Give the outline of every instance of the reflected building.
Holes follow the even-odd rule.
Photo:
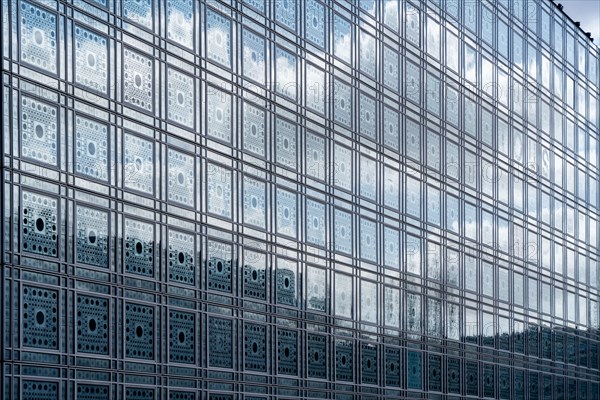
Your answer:
[[[554,2],[543,0],[302,0],[2,0],[2,319],[2,397],[7,399],[244,400],[305,399],[599,399],[599,193],[599,49]]]

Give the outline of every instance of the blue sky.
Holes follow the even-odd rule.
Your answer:
[[[582,29],[586,32],[591,32],[594,39],[594,43],[598,46],[600,46],[600,0],[559,0],[556,2],[563,4],[565,12],[575,21],[581,22]]]

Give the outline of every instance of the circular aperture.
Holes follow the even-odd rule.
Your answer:
[[[289,287],[290,283],[289,278],[286,277],[284,280],[284,285],[287,289]]]
[[[289,140],[286,138],[284,138],[283,141],[283,147],[286,149],[288,149],[289,145]]]
[[[223,120],[223,113],[221,109],[217,109],[216,112],[216,118],[218,122],[222,122]]]
[[[135,163],[135,167],[138,172],[142,170],[142,160],[140,158],[136,158]]]
[[[45,224],[43,219],[42,218],[38,218],[36,221],[36,229],[39,231],[43,231],[44,229]]]
[[[40,30],[36,30],[34,33],[34,39],[37,45],[42,45],[44,41],[44,37],[42,32]]]
[[[283,212],[284,218],[288,219],[290,214],[289,209],[287,208],[285,208]]]
[[[285,357],[289,357],[290,351],[289,352],[289,348],[286,347],[284,350],[284,353]]]
[[[142,85],[142,78],[140,74],[136,74],[134,78],[134,82],[137,87],[140,88]]]
[[[256,342],[255,341],[252,345],[252,349],[253,353],[257,353],[258,350],[258,346]]]
[[[141,254],[143,250],[143,246],[141,242],[137,241],[135,245],[135,249],[137,254]]]
[[[95,320],[94,319],[90,319],[88,322],[88,327],[91,332],[95,331],[97,327],[97,324]]]
[[[45,316],[43,312],[42,311],[38,311],[36,314],[36,322],[38,325],[42,325],[43,324],[45,320]]]
[[[185,176],[184,175],[182,172],[179,172],[177,176],[177,180],[180,185],[183,185],[185,180]]]
[[[218,272],[222,272],[223,268],[223,263],[220,261],[218,261],[217,264],[217,270]]]
[[[258,274],[256,270],[252,271],[252,278],[255,282],[257,280],[258,276]]]
[[[87,62],[90,67],[95,67],[96,63],[96,59],[94,54],[90,53],[89,53],[87,57]]]
[[[185,101],[184,95],[182,93],[178,93],[177,96],[177,100],[179,105],[183,105],[184,103],[184,99]]]
[[[341,361],[342,365],[346,365],[347,360],[345,354],[343,357],[342,355]]]
[[[143,328],[139,325],[138,325],[135,330],[135,333],[137,337],[142,337],[143,333]]]
[[[41,139],[44,135],[44,129],[42,125],[36,125],[35,129],[35,133],[38,138]]]
[[[256,197],[252,197],[251,202],[252,207],[255,208],[258,206],[258,201]]]
[[[178,335],[178,339],[180,343],[183,343],[185,340],[185,336],[184,332],[180,332]]]
[[[312,20],[312,24],[314,28],[317,28],[318,26],[319,21],[317,17],[315,15]]]
[[[89,155],[95,155],[96,151],[96,146],[94,142],[89,142],[87,147]]]
[[[88,240],[90,244],[95,244],[97,240],[97,235],[95,231],[94,230],[90,230],[88,233]]]

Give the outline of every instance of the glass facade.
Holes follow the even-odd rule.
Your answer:
[[[2,397],[8,399],[188,399],[207,400],[473,398],[518,399],[598,399],[600,378],[599,239],[599,49],[552,2],[539,0],[67,0],[0,0],[2,15]]]

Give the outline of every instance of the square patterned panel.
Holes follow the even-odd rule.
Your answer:
[[[125,18],[140,25],[147,29],[153,29],[153,0],[129,0],[123,2],[123,14]]]
[[[266,300],[266,254],[256,252],[249,250],[244,250],[244,265],[243,267],[244,279],[243,283],[244,287],[243,291],[244,296],[261,300]]]
[[[308,366],[307,371],[309,378],[326,379],[327,377],[327,360],[328,356],[327,351],[327,337],[323,335],[309,333],[307,336],[307,362]]]
[[[298,285],[296,273],[297,265],[295,261],[279,258],[277,260],[276,280],[277,296],[277,303],[292,306],[297,306],[297,295]]]
[[[335,305],[335,315],[338,316],[348,318],[352,318],[353,314],[353,280],[351,276],[340,273],[335,273],[335,285],[333,289]]]
[[[377,226],[376,222],[364,218],[360,218],[360,256],[364,259],[373,262],[377,262]]]
[[[125,400],[155,400],[155,389],[140,388],[126,387],[125,390]]]
[[[279,23],[285,26],[292,31],[296,31],[297,8],[300,3],[295,1],[286,1],[280,0],[275,2],[275,20]]]
[[[360,50],[360,55],[359,64],[361,72],[370,77],[374,79],[376,78],[376,72],[377,68],[376,64],[377,58],[377,40],[373,36],[362,30],[360,30],[359,40]]]
[[[224,167],[208,163],[206,171],[207,187],[207,204],[208,212],[228,219],[232,219],[232,171]]]
[[[349,213],[336,209],[334,213],[334,227],[335,247],[335,251],[347,254],[352,254],[353,242],[352,215]]]
[[[390,227],[384,227],[384,266],[399,269],[400,265],[400,235],[398,230]]]
[[[341,381],[347,381],[352,382],[353,378],[353,344],[351,340],[339,339],[335,341],[335,376],[336,380]]]
[[[352,127],[352,88],[342,81],[335,79],[333,85],[334,116],[334,121],[348,127]]]
[[[383,130],[384,132],[383,137],[384,145],[396,151],[399,151],[399,140],[400,134],[399,113],[388,107],[384,107],[383,126]]]
[[[352,49],[352,26],[350,22],[337,14],[334,14],[333,21],[333,36],[334,41],[333,46],[333,53],[334,55],[347,63],[351,63]]]
[[[465,362],[465,376],[466,394],[470,396],[478,396],[479,393],[478,388],[479,384],[478,375],[478,366],[476,362]]]
[[[22,387],[22,392],[21,392],[23,400],[58,400],[59,392],[59,386],[57,382],[34,380],[26,379],[28,380],[23,380]]]
[[[128,358],[144,359],[149,360],[154,359],[155,331],[155,324],[154,307],[128,303],[125,307],[125,353]]]
[[[143,222],[135,219],[125,218],[124,226],[124,269],[127,273],[152,277],[154,276],[154,260],[155,256],[154,252],[154,224]]]
[[[277,92],[291,99],[295,100],[297,95],[298,82],[297,79],[297,60],[296,55],[281,48],[277,47],[275,51],[276,88]]]
[[[352,178],[353,174],[352,167],[352,150],[335,142],[334,147],[334,163],[333,167],[334,179],[333,184],[348,191],[352,191]]]
[[[166,2],[167,12],[167,38],[176,43],[191,50],[194,50],[194,4],[193,0],[169,0]]]
[[[319,202],[308,199],[306,201],[306,239],[308,243],[320,246],[325,246],[325,205]]]
[[[233,364],[233,322],[232,320],[213,317],[208,317],[208,348],[209,352],[208,359],[208,364],[210,367],[225,368],[232,368]]]
[[[207,244],[207,283],[208,289],[217,291],[230,293],[232,290],[232,276],[233,270],[232,266],[233,260],[233,247],[229,244],[209,240]]]
[[[243,140],[243,149],[248,152],[261,157],[265,157],[266,129],[266,114],[265,110],[244,101],[243,108]]]
[[[326,287],[326,271],[320,268],[309,266],[307,268],[307,295],[306,293],[307,308],[309,309],[323,312],[327,310]]]
[[[210,9],[207,9],[206,14],[206,46],[207,58],[228,68],[231,67],[232,52],[231,33],[231,23],[230,19]]]
[[[376,345],[365,343],[361,343],[361,382],[364,384],[377,385],[378,381],[378,350]]]
[[[124,158],[123,163],[124,187],[148,194],[154,193],[154,146],[153,142],[131,134],[124,134]]]
[[[298,375],[298,332],[293,330],[279,329],[277,332],[277,347],[278,373],[286,375]]]
[[[377,201],[377,182],[378,184],[377,175],[377,161],[367,157],[363,155],[360,155],[360,196],[373,201]]]
[[[195,344],[197,340],[195,333],[195,318],[194,314],[171,309],[169,312],[169,362],[192,364],[195,362]]]
[[[277,117],[276,116],[275,129],[275,149],[276,161],[277,163],[292,169],[296,169],[297,165],[297,128],[296,124],[287,120]]]
[[[169,201],[193,208],[195,205],[195,188],[196,184],[195,173],[195,164],[193,156],[168,148],[168,162],[167,166],[168,174],[168,195]]]
[[[44,255],[54,257],[58,257],[58,238],[59,232],[58,225],[58,202],[56,198],[51,197],[23,190],[22,195],[22,213],[21,217],[22,223],[22,250],[26,252]]]
[[[177,70],[169,66],[167,78],[168,85],[167,96],[168,103],[167,112],[168,119],[173,122],[191,129],[195,128],[195,112],[196,108],[195,89],[195,83],[193,77]]]
[[[46,10],[46,9],[25,1],[21,1],[20,6],[20,18],[19,22],[20,34],[20,60],[31,65],[54,75],[58,74],[58,47],[57,42],[58,38],[57,23],[57,18],[55,14]]]
[[[265,85],[266,61],[265,38],[247,29],[243,29],[242,39],[243,45],[242,47],[243,51],[242,63],[243,73],[244,76],[262,85]]]
[[[168,233],[168,254],[169,266],[168,271],[169,281],[187,285],[194,286],[196,282],[196,272],[195,241],[193,235],[175,230],[169,228]]]
[[[206,117],[206,132],[207,136],[217,139],[226,143],[231,144],[232,136],[232,98],[231,94],[227,93],[212,86],[207,86],[206,101],[207,112]]]
[[[54,166],[58,164],[58,108],[27,96],[22,96],[20,106],[21,119],[20,124],[21,132],[20,130],[21,155],[23,157]]]
[[[306,72],[305,81],[303,85],[305,92],[305,100],[307,108],[320,114],[325,114],[325,104],[327,96],[326,92],[325,71],[307,62],[305,65]]]
[[[244,347],[244,368],[249,371],[266,372],[267,368],[266,349],[266,329],[265,325],[262,325],[250,323],[244,323],[244,339],[243,343]]]
[[[401,382],[401,350],[396,348],[385,348],[385,380],[386,386],[399,387]]]
[[[306,174],[317,179],[323,180],[327,177],[325,176],[326,166],[326,146],[324,137],[307,131],[305,139],[306,146],[305,157],[305,162]]]
[[[359,122],[359,130],[360,134],[374,140],[377,140],[377,113],[376,100],[368,96],[363,93],[360,93],[359,98],[359,113],[360,117]]]
[[[278,188],[276,189],[276,205],[277,229],[277,233],[280,234],[295,238],[297,230],[297,194],[292,192]]]
[[[400,206],[400,186],[401,182],[400,177],[400,173],[396,170],[385,165],[383,170],[384,176],[384,205],[391,208],[395,210],[399,210]]]
[[[384,289],[384,297],[383,312],[384,322],[385,326],[386,326],[398,329],[400,328],[400,293],[399,289],[391,287],[386,286]]]
[[[77,297],[76,311],[77,317],[76,327],[77,341],[77,351],[80,353],[85,353],[107,355],[109,354],[109,334],[110,336],[109,323],[110,319],[109,314],[109,299],[93,296],[81,295],[80,293]]]
[[[325,48],[325,8],[323,4],[316,0],[307,0],[304,2],[300,2],[300,4],[304,4],[305,10],[305,36],[307,40],[320,47]]]
[[[384,85],[397,92],[399,91],[399,77],[400,73],[399,62],[399,56],[397,52],[391,48],[387,46],[383,46],[383,75]]]
[[[77,384],[76,395],[76,400],[105,400],[110,398],[109,387],[108,385],[101,385],[81,384]]]
[[[58,291],[44,288],[29,286],[23,286],[22,293],[22,304],[21,308],[22,320],[22,340],[23,346],[28,347],[47,349],[58,349],[59,331],[59,308]]]
[[[108,40],[105,36],[99,35],[83,27],[75,25],[75,79],[76,83],[103,94],[108,94],[108,80],[109,76],[108,61]]]
[[[410,389],[422,389],[422,354],[418,352],[408,351],[407,354],[407,367],[406,371],[407,375],[407,387]]]
[[[109,248],[109,236],[108,213],[96,209],[78,205],[76,208],[76,226],[75,241],[76,261],[80,263],[101,267],[108,268]]]
[[[460,360],[453,358],[447,358],[447,369],[446,378],[447,382],[448,392],[454,394],[460,394],[461,383],[460,366]]]
[[[81,115],[76,115],[75,120],[75,170],[78,174],[103,181],[108,181],[109,164],[110,160],[108,142],[108,126],[101,122],[84,117]]]
[[[430,391],[442,392],[441,366],[441,356],[436,354],[429,354],[428,359],[428,386]]]
[[[123,100],[124,102],[137,107],[145,111],[152,112],[154,99],[154,64],[153,59],[129,48],[124,48],[123,53],[123,89]],[[130,1],[127,3],[135,3],[135,1]]]
[[[247,177],[244,177],[243,182],[243,199],[244,223],[265,229],[266,220],[266,184],[264,182]]]

